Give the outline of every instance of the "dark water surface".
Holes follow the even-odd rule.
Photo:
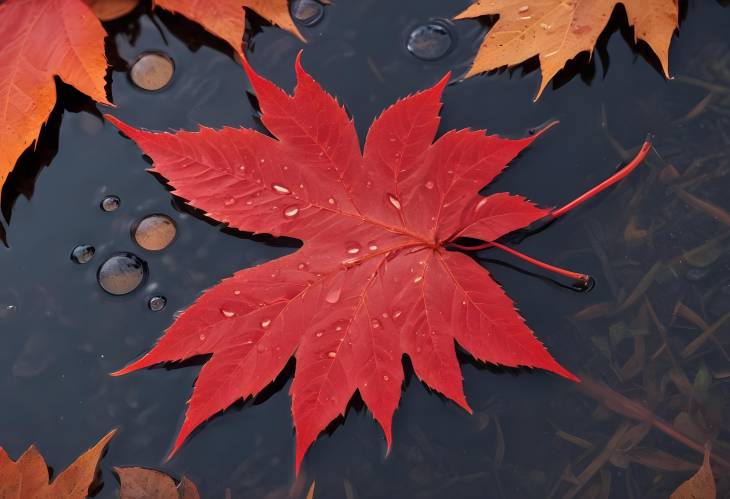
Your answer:
[[[162,463],[177,430],[199,366],[153,369],[118,378],[106,375],[144,352],[199,293],[233,272],[290,253],[297,245],[229,231],[174,201],[162,182],[145,171],[149,166],[136,146],[104,122],[94,106],[67,87],[35,153],[27,153],[2,195],[8,248],[0,250],[0,395],[0,444],[15,458],[32,442],[58,471],[113,427],[121,428],[102,464],[104,486],[97,497],[115,497],[118,489],[110,467],[129,465],[156,467],[177,477],[186,474],[208,497],[296,497],[311,480],[317,481],[317,498],[446,497],[664,497],[691,474],[702,456],[665,433],[614,412],[565,380],[540,372],[509,372],[481,367],[463,355],[464,388],[476,415],[471,416],[425,388],[410,372],[394,422],[394,447],[387,458],[381,431],[358,402],[351,407],[343,424],[319,438],[306,457],[299,482],[294,477],[294,442],[286,376],[254,403],[241,404],[205,424],[170,462]],[[478,255],[515,301],[537,335],[567,369],[606,383],[698,442],[712,441],[716,455],[730,457],[730,323],[721,319],[730,309],[730,222],[706,204],[730,211],[730,10],[711,0],[683,2],[681,30],[670,51],[671,81],[665,81],[647,47],[634,45],[620,10],[591,61],[583,55],[533,104],[539,76],[535,63],[453,84],[445,89],[441,131],[471,127],[516,137],[547,121],[559,119],[561,124],[534,144],[488,190],[520,193],[544,205],[561,205],[608,176],[652,131],[656,148],[645,165],[623,183],[518,246],[526,254],[595,276],[596,287],[582,294],[560,286],[519,261],[492,251]],[[350,109],[362,140],[373,118],[396,99],[435,83],[446,71],[465,72],[488,25],[470,20],[450,25],[456,45],[437,61],[420,60],[405,50],[409,33],[421,23],[457,14],[469,0],[335,0],[317,25],[302,28],[308,45],[252,16],[248,55],[254,68],[286,89],[293,87],[293,58],[304,47],[303,66]],[[197,124],[258,127],[247,78],[226,47],[186,20],[170,15],[149,15],[143,9],[109,25],[114,114],[133,125],[153,129],[194,129]],[[97,269],[110,255],[132,252],[145,261],[148,273],[136,291],[124,296],[107,295],[97,283]],[[161,51],[173,57],[176,71],[172,83],[156,94],[136,89],[126,76],[126,68],[144,51]],[[162,251],[146,251],[135,244],[130,231],[139,218],[156,213],[170,216],[178,228],[174,242]],[[96,253],[88,264],[74,264],[69,256],[77,244],[93,245]],[[729,468],[715,464],[721,498],[730,490]],[[685,348],[712,323],[720,324],[693,352]],[[120,208],[105,213],[99,205],[106,195],[120,196]],[[147,302],[155,295],[167,297],[166,308],[153,313]]]

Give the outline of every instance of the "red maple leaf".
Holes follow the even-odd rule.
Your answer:
[[[647,152],[646,144],[635,163],[563,209],[551,212],[515,195],[500,193],[484,197],[478,192],[540,134],[516,141],[471,130],[450,131],[434,142],[439,121],[440,97],[449,75],[429,89],[398,101],[373,122],[362,153],[353,124],[343,108],[307,74],[296,60],[297,86],[292,97],[244,64],[261,106],[263,123],[273,137],[246,128],[201,129],[197,132],[158,133],[138,130],[111,116],[107,117],[154,161],[153,170],[167,179],[177,195],[214,218],[242,231],[295,237],[304,243],[296,253],[238,272],[204,293],[179,317],[149,353],[115,374],[122,374],[156,364],[212,354],[200,372],[173,454],[196,427],[238,400],[255,396],[276,378],[293,355],[297,362],[291,391],[293,420],[296,428],[296,470],[308,448],[329,423],[343,413],[356,390],[382,427],[390,448],[392,416],[400,400],[403,379],[402,356],[409,356],[417,377],[470,412],[464,395],[455,342],[481,361],[504,366],[541,368],[576,381],[533,335],[504,292],[485,269],[464,253],[450,250],[458,237],[474,238],[515,253],[495,240],[541,219],[557,217],[628,173]],[[560,271],[577,279],[585,276]]]

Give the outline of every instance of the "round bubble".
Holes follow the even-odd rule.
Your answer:
[[[291,7],[290,9],[292,17],[306,26],[312,26],[320,22],[324,15],[324,9],[322,4],[314,0],[295,0],[291,3]]]
[[[167,300],[164,296],[154,296],[149,299],[148,304],[149,309],[155,312],[163,310],[166,306]]]
[[[166,87],[171,81],[173,77],[175,69],[173,60],[166,54],[159,52],[151,52],[140,55],[131,68],[129,72],[129,77],[136,86],[147,91],[158,91]]]
[[[79,264],[84,264],[90,261],[93,257],[96,249],[92,246],[87,244],[78,244],[72,251],[70,257],[73,262]]]
[[[147,266],[145,262],[137,256],[131,253],[126,252],[114,255],[109,258],[100,266],[97,274],[97,278],[100,285],[106,292],[115,295],[122,295],[127,294],[135,290],[145,279],[147,272]]]
[[[150,251],[159,251],[170,245],[175,238],[177,229],[175,223],[169,216],[162,214],[155,214],[144,217],[133,226],[132,233],[133,238],[140,247]]]
[[[409,34],[406,47],[409,52],[419,59],[430,61],[437,60],[449,53],[453,46],[454,41],[454,37],[447,23],[443,21],[432,21],[417,27]]]
[[[101,209],[106,212],[112,212],[118,209],[121,203],[121,201],[119,197],[115,195],[110,195],[103,198],[100,204]]]

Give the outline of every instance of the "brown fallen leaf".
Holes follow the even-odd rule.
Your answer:
[[[120,481],[120,499],[201,499],[196,485],[184,476],[177,485],[171,476],[156,470],[138,467],[114,467]]]
[[[664,74],[668,77],[668,51],[672,36],[678,25],[678,9],[676,0],[476,0],[473,4],[454,18],[463,19],[499,14],[498,22],[490,29],[466,77],[505,66],[513,66],[539,55],[542,79],[536,100],[549,82],[569,60],[584,51],[591,51],[618,3],[622,3],[627,12],[629,22],[634,28],[635,38],[645,41],[659,58]]]
[[[88,450],[77,459],[49,485],[49,479],[48,466],[35,446],[31,445],[21,456],[17,461],[12,461],[4,450],[0,447],[0,499],[83,499],[88,496],[93,485],[99,462],[108,443],[116,432],[116,428],[106,435],[93,447]]]
[[[716,499],[716,487],[710,463],[710,447],[706,446],[702,465],[695,475],[691,477],[681,485],[671,494],[670,499]]]

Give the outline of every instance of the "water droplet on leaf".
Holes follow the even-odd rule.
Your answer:
[[[284,195],[288,195],[291,194],[291,190],[286,187],[280,184],[272,184],[272,188],[276,193]]]
[[[387,198],[389,203],[396,209],[399,210],[401,209],[401,204],[397,197],[391,194],[387,194]]]
[[[292,205],[284,209],[283,213],[285,217],[290,218],[295,217],[299,212],[299,207],[295,205]]]

